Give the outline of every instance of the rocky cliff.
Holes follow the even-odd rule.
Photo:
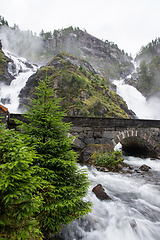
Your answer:
[[[52,32],[41,33],[41,37],[36,36],[30,31],[23,32],[17,27],[14,29],[12,29],[7,26],[0,26],[0,38],[2,39],[3,47],[8,49],[12,53],[20,57],[24,57],[37,64],[41,65],[45,65],[46,63],[60,52],[66,52],[71,54],[77,57],[85,60],[92,64],[95,68],[101,72],[105,78],[112,79],[118,79],[126,76],[133,71],[134,67],[131,61],[132,59],[124,50],[120,50],[116,44],[107,40],[103,41],[78,28],[69,27],[69,28],[58,30],[54,30],[53,34]]]
[[[3,84],[9,85],[14,78],[9,72],[8,69],[8,64],[13,61],[6,56],[5,55],[2,50],[2,44],[0,40],[0,83],[5,83]]]
[[[91,35],[85,31],[83,31],[78,28],[73,29],[72,27],[68,27],[70,28],[55,31],[53,35],[46,39],[46,35],[43,36],[44,41],[44,48],[49,51],[55,54],[61,51],[67,52],[75,56],[85,60],[92,64],[92,65],[102,73],[104,77],[111,79],[118,79],[121,77],[125,77],[133,71],[134,67],[131,61],[133,59],[126,54],[125,54],[123,50],[120,50],[116,44],[107,40],[103,41]]]
[[[117,117],[124,118],[135,117],[132,111],[129,111],[127,106],[125,102],[114,92],[107,87],[108,79],[103,78],[103,77],[91,64],[84,60],[78,58],[74,56],[67,53],[62,52],[55,57],[45,66],[41,68],[34,74],[29,78],[27,82],[25,87],[21,91],[19,96],[20,98],[20,107],[23,112],[23,103],[28,104],[31,93],[38,84],[39,79],[43,80],[47,76],[52,83],[58,97],[64,98],[61,103],[62,108],[66,110],[68,115],[76,116],[111,117]]]

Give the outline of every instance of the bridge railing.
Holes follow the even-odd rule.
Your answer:
[[[140,119],[133,119],[115,118],[111,118],[91,117],[85,117],[65,116],[63,120],[68,123],[70,123],[69,122],[73,124],[73,126],[77,126],[82,127],[80,126],[97,127],[113,127],[111,128],[125,127],[152,128],[160,128],[160,120],[156,120]],[[22,121],[27,122],[23,114],[15,114],[11,113],[6,116],[3,113],[3,122],[7,121],[6,122],[10,128],[12,128],[16,126],[15,121],[13,120],[17,119]]]

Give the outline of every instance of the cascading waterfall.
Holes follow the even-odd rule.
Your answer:
[[[88,240],[160,240],[160,184],[160,162],[158,159],[152,160],[150,158],[144,159],[129,156],[123,161],[131,166],[130,172],[123,174],[118,173],[102,172],[97,171],[94,167],[79,166],[79,168],[86,168],[88,171],[88,176],[91,183],[89,189],[89,193],[85,198],[93,203],[93,208],[91,213],[86,216],[71,223],[63,228],[58,239],[69,240],[79,239]],[[19,92],[24,85],[30,75],[34,73],[36,67],[32,65],[32,69],[26,66],[26,60],[21,58],[17,58],[10,54],[6,53],[13,61],[17,68],[13,71],[11,64],[9,67],[10,73],[16,77],[9,86],[3,85],[0,86],[0,99],[9,99],[9,103],[4,105],[9,109],[10,112],[18,112],[18,96]],[[129,108],[133,110],[139,118],[160,119],[160,116],[157,115],[157,108],[156,112],[150,111],[154,109],[151,108],[145,98],[134,88],[119,82],[115,82],[117,86],[117,93],[124,98],[127,103]],[[112,200],[99,200],[92,191],[93,187],[98,184],[102,184],[103,187]],[[145,164],[151,167],[148,173],[140,171],[139,167],[144,164]]]
[[[157,120],[160,119],[160,111],[156,111],[158,110],[160,105],[160,101],[158,98],[154,97],[153,97],[147,101],[145,97],[135,88],[134,87],[127,84],[124,84],[124,80],[116,80],[113,82],[117,87],[117,94],[121,96],[124,99],[128,106],[128,108],[133,110],[136,114],[138,118],[143,119],[153,119]]]
[[[9,62],[8,69],[9,73],[13,76],[14,76],[14,79],[9,86],[4,84],[1,84],[0,87],[0,101],[2,104],[2,106],[4,101],[5,101],[5,105],[8,109],[10,113],[17,113],[19,112],[18,107],[19,103],[19,99],[18,97],[20,90],[24,87],[26,82],[31,75],[37,70],[37,67],[36,66],[29,63],[27,61],[25,58],[18,58],[10,53],[4,50],[3,51],[7,57],[9,57],[14,62]]]

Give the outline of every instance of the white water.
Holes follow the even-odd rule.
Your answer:
[[[88,171],[89,177],[91,184],[87,199],[91,201],[94,204],[92,212],[82,219],[76,221],[65,227],[62,231],[62,237],[66,240],[72,239],[95,240],[160,240],[160,188],[157,183],[157,179],[160,175],[160,161],[156,166],[157,171],[155,175],[154,169],[150,171],[152,181],[146,176],[139,173],[125,175],[113,173],[106,173],[100,172],[93,168]],[[108,200],[100,201],[92,191],[92,188],[100,183],[112,199],[112,201]]]
[[[9,63],[8,69],[10,74],[16,78],[11,82],[10,86],[8,86],[4,84],[0,84],[0,103],[6,107],[7,107],[10,113],[17,113],[19,112],[18,107],[19,103],[19,99],[18,96],[21,89],[25,86],[26,82],[31,75],[37,70],[37,67],[31,64],[32,68],[26,67],[27,61],[25,58],[18,58],[15,56],[4,50],[3,51],[5,54],[7,56],[13,60],[14,64],[14,70],[13,68],[13,64],[11,63]],[[4,105],[3,103],[3,99],[7,99],[6,103]]]
[[[160,119],[160,101],[158,98],[154,97],[148,101],[146,101],[146,99],[137,89],[132,86],[126,84],[125,85],[123,80],[116,80],[113,82],[117,87],[117,94],[121,96],[124,99],[128,106],[128,108],[133,110],[139,119]]]

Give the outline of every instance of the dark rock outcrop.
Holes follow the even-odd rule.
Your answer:
[[[10,85],[11,82],[14,78],[15,77],[11,75],[8,70],[8,64],[14,62],[6,56],[5,55],[2,50],[2,44],[0,40],[0,61],[1,59],[0,68],[0,83],[3,83],[7,85]]]

